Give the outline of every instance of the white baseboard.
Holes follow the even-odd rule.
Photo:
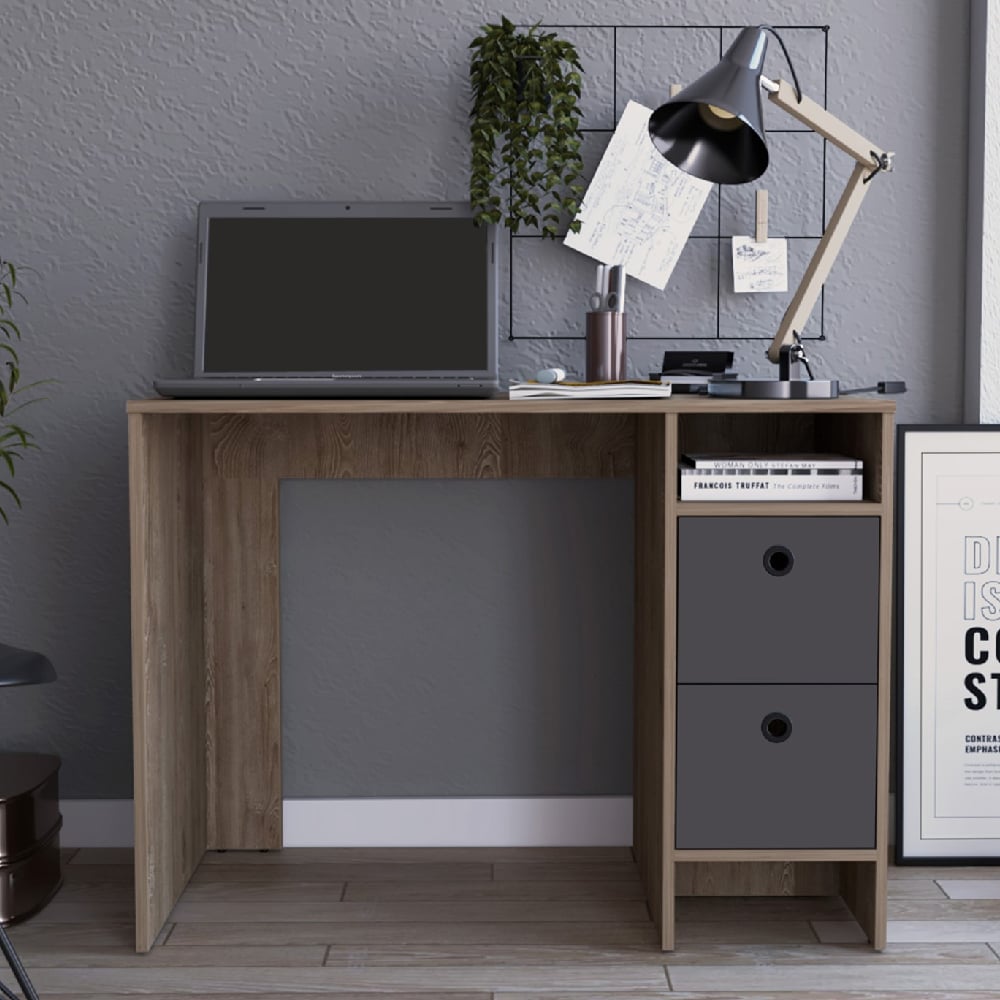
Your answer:
[[[419,846],[616,846],[632,844],[632,799],[628,797],[495,798],[284,800],[284,846],[372,847]],[[67,800],[59,802],[64,822],[60,840],[63,847],[134,847],[132,800]],[[889,844],[894,844],[894,807],[890,800]]]
[[[319,846],[323,847],[528,846],[618,846],[632,843],[632,798],[606,797],[393,799],[351,800],[284,800],[284,844],[288,847]]]

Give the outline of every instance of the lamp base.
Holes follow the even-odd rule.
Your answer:
[[[761,399],[812,399],[835,398],[839,395],[839,384],[838,380],[774,379],[732,379],[734,380],[708,382],[708,392],[709,396],[722,396]]]

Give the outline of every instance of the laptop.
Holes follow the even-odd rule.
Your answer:
[[[162,396],[197,398],[255,397],[268,398],[423,398],[487,397],[497,392],[497,235],[495,226],[475,226],[469,203],[401,203],[207,202],[199,204],[194,375],[190,378],[160,379],[153,384]]]

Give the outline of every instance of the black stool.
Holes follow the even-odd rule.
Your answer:
[[[0,754],[0,948],[26,1000],[40,1000],[3,926],[40,909],[58,889],[61,881],[58,834],[62,823],[58,803],[58,757],[35,754]],[[56,674],[51,662],[42,654],[23,650],[0,643],[0,687],[55,681]],[[9,1000],[19,1000],[13,992],[0,982],[0,993]]]

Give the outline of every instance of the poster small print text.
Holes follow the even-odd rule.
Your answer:
[[[921,484],[924,569],[921,599],[922,657],[921,744],[921,837],[925,839],[1000,838],[1000,453],[977,454],[972,473],[968,455],[927,453],[922,456]]]

